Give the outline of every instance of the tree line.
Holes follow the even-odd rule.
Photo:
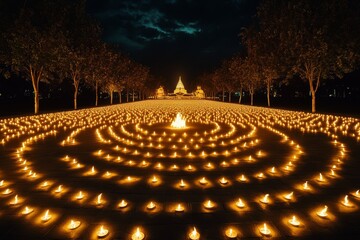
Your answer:
[[[0,61],[2,74],[7,77],[16,74],[31,81],[34,95],[34,110],[35,114],[39,113],[39,106],[40,82],[52,83],[70,79],[74,88],[73,103],[74,109],[78,109],[78,99],[80,82],[95,89],[95,106],[98,106],[99,90],[108,92],[110,96],[110,101],[112,105],[114,93],[120,94],[125,90],[128,102],[130,93],[134,102],[135,91],[140,98],[150,91],[146,87],[149,80],[149,68],[134,61],[122,53],[114,46],[104,43],[101,38],[102,31],[100,26],[86,11],[86,1],[56,0],[49,1],[43,0],[28,0],[23,2],[15,1],[21,4],[17,12],[4,13],[0,15],[2,22],[0,29],[2,36],[0,40]],[[8,1],[7,5],[3,2],[4,7],[13,7]]]
[[[238,53],[233,57],[222,62],[221,66],[211,72],[204,73],[200,78],[200,83],[208,95],[213,96],[217,92],[222,91],[222,100],[225,101],[225,92],[229,93],[240,90],[239,104],[242,100],[242,92],[247,91],[251,98],[251,105],[253,105],[253,96],[257,90],[266,88],[268,106],[271,107],[271,90],[274,83],[281,81],[289,83],[297,76],[308,83],[312,101],[311,111],[316,112],[316,94],[323,81],[334,78],[341,78],[346,74],[358,69],[360,64],[360,1],[348,0],[326,0],[322,1],[304,0],[263,0],[258,8],[256,16],[249,27],[242,29],[240,36],[244,50]]]

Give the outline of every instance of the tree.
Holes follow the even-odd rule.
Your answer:
[[[239,95],[239,104],[241,104],[243,88],[244,88],[245,71],[244,70],[244,60],[240,55],[236,55],[229,60],[229,66],[230,78],[234,83],[236,88],[239,89],[240,94]]]
[[[276,47],[278,52],[282,52],[286,59],[286,63],[291,66],[290,76],[297,75],[308,82],[312,100],[312,112],[316,112],[316,95],[321,81],[337,76],[341,77],[346,73],[354,69],[358,63],[359,51],[359,33],[358,29],[359,23],[359,4],[349,0],[340,0],[318,1],[307,0],[299,1],[271,0],[273,1],[264,1],[260,9],[259,18],[266,16],[268,24],[265,29],[266,33],[279,35]]]
[[[74,89],[74,109],[77,109],[77,100],[79,89],[79,85],[81,80],[85,78],[86,71],[86,67],[93,67],[86,64],[88,60],[87,57],[90,55],[93,38],[97,31],[97,27],[91,19],[86,13],[85,8],[85,1],[79,1],[74,3],[69,9],[68,18],[66,23],[62,27],[68,30],[66,49],[66,58],[63,58],[63,62],[59,64],[61,71],[63,71],[66,77],[72,78]]]
[[[88,51],[86,53],[86,58],[85,63],[86,65],[84,73],[84,76],[86,83],[95,89],[95,106],[98,106],[99,90],[104,84],[105,73],[107,66],[106,67],[107,62],[106,59],[108,55],[108,49],[106,44],[101,43],[100,38],[100,31],[98,26],[94,25],[94,35],[92,44],[88,47]]]
[[[7,38],[9,49],[7,65],[11,66],[12,71],[19,73],[25,73],[30,80],[34,91],[34,113],[39,114],[39,82],[54,79],[52,74],[55,70],[57,65],[61,58],[62,47],[65,41],[62,33],[56,26],[43,24],[37,25],[33,25],[33,20],[29,17],[33,15],[27,11],[26,14],[24,8],[24,12],[16,22],[10,33],[6,36]]]

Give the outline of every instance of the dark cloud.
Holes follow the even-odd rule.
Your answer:
[[[213,68],[224,58],[231,56],[241,48],[239,35],[241,28],[248,25],[256,11],[259,0],[141,0],[137,1],[129,0],[116,1],[112,0],[88,0],[88,9],[102,24],[104,31],[104,39],[109,42],[117,43],[122,47],[123,51],[127,52],[137,60],[149,66],[155,74],[161,75],[170,81],[169,87],[175,84],[177,75],[183,74],[185,83],[194,81],[196,76],[203,71]]]

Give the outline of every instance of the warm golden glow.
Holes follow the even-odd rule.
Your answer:
[[[97,236],[100,238],[102,238],[108,235],[109,231],[110,230],[106,229],[102,224],[101,226],[97,232]]]
[[[328,211],[328,207],[325,205],[323,209],[315,213],[318,215],[318,216],[324,218],[328,216],[327,209]]]
[[[230,227],[231,228],[226,229],[225,234],[228,238],[233,239],[233,238],[237,238],[238,234],[237,235],[237,231]]]
[[[262,227],[259,228],[260,233],[265,236],[269,236],[271,233],[270,229],[268,228],[266,223],[264,223]]]
[[[140,232],[140,228],[137,227],[135,232],[132,234],[131,239],[134,240],[143,240],[145,238],[145,234],[141,231]]]
[[[171,127],[178,129],[181,129],[186,128],[186,120],[182,118],[182,117],[181,113],[177,113],[176,117],[172,123],[171,122]]]
[[[193,230],[188,234],[190,235],[188,235],[191,240],[199,240],[200,238],[200,234],[194,226]]]

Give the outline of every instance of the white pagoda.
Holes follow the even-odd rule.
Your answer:
[[[180,95],[187,94],[187,90],[185,89],[184,85],[181,80],[181,76],[179,76],[179,80],[176,87],[174,91],[174,94]]]

